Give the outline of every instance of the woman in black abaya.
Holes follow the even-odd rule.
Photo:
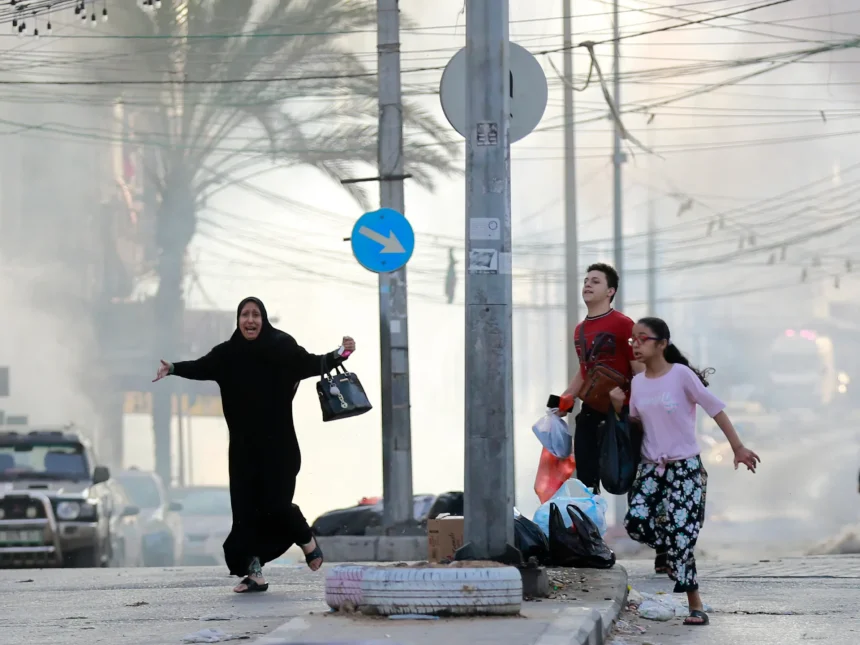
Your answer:
[[[265,307],[258,298],[245,298],[237,309],[237,329],[228,341],[218,345],[201,359],[170,364],[162,359],[155,382],[171,374],[185,379],[216,381],[220,387],[223,411],[229,430],[229,472],[233,522],[232,529],[223,546],[227,565],[231,574],[243,578],[233,590],[239,593],[265,591],[268,587],[261,570],[265,564],[279,557],[294,544],[301,546],[310,569],[318,570],[323,562],[323,556],[299,507],[292,503],[301,457],[292,415],[292,399],[300,381],[334,369],[356,346],[350,337],[343,338],[344,358],[336,351],[323,355],[310,354],[289,335],[270,325]]]

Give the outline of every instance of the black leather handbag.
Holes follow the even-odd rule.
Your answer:
[[[340,365],[335,368],[334,373],[325,371],[324,359],[321,368],[321,377],[316,386],[322,412],[323,421],[327,422],[361,415],[371,410],[372,406],[358,378],[354,373],[348,372]]]

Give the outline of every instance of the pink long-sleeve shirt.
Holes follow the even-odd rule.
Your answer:
[[[664,465],[668,462],[688,459],[700,455],[700,449],[696,435],[696,405],[700,405],[709,416],[714,417],[725,408],[725,404],[708,390],[690,368],[680,364],[673,364],[668,373],[656,378],[647,378],[644,372],[633,377],[631,388],[630,416],[640,418],[644,432],[642,448],[643,461]]]

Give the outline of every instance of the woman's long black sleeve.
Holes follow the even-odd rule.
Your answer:
[[[278,353],[285,366],[294,376],[297,381],[321,375],[323,371],[329,372],[345,360],[334,351],[321,355],[309,353],[306,349],[299,345],[292,336],[285,334],[279,343]]]
[[[171,374],[186,379],[200,381],[219,381],[221,374],[221,362],[218,349],[217,347],[199,359],[188,361],[182,361],[173,363],[173,368]]]

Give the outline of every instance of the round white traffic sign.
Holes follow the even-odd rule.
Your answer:
[[[509,137],[512,143],[522,139],[534,130],[541,120],[547,105],[548,93],[547,79],[539,61],[527,50],[511,41],[509,54],[510,68],[509,83],[511,116],[510,120]],[[464,137],[468,136],[466,99],[467,95],[467,70],[466,49],[462,48],[448,63],[443,73],[440,86],[440,96],[443,110],[447,119],[454,129]]]

